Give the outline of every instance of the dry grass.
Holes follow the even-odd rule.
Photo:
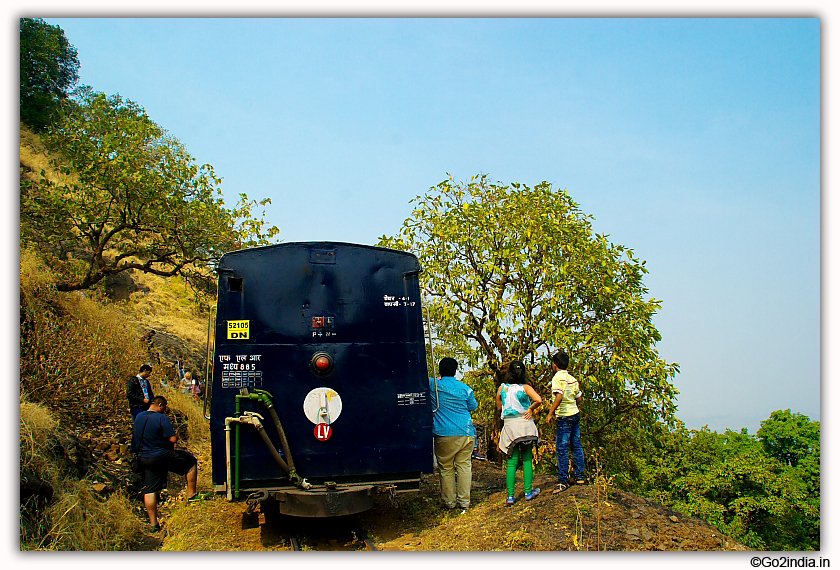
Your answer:
[[[127,550],[137,539],[140,533],[141,523],[134,514],[131,505],[126,497],[118,493],[114,493],[104,500],[95,495],[86,481],[68,479],[64,481],[58,494],[47,510],[47,516],[51,522],[50,529],[42,541],[43,547],[50,550],[75,550],[88,551]]]
[[[46,407],[26,401],[20,403],[20,448],[21,470],[33,474],[53,489],[53,498],[46,507],[35,497],[20,506],[21,528],[27,528],[28,532],[21,540],[21,550],[81,550],[90,551],[127,549],[139,537],[140,523],[133,513],[127,497],[116,493],[103,500],[93,492],[89,481],[67,477],[61,460],[52,452],[60,433],[60,425]]]
[[[41,142],[39,137],[21,123],[20,128],[20,163],[28,166],[32,172],[22,172],[23,177],[33,182],[38,182],[41,178],[40,171],[44,171],[46,177],[53,182],[60,182],[63,178],[51,167],[45,148]]]
[[[209,430],[209,421],[204,418],[202,404],[194,402],[192,394],[184,394],[175,389],[160,392],[167,399],[170,408],[184,415],[186,425],[188,430],[190,446],[199,446],[205,441],[209,444],[210,435]]]
[[[52,452],[62,435],[60,423],[68,426],[97,424],[125,416],[125,379],[136,372],[138,364],[146,361],[148,353],[140,338],[144,328],[134,317],[154,314],[152,324],[185,338],[188,343],[203,345],[206,329],[191,289],[186,289],[182,280],[140,275],[149,294],[138,294],[127,304],[107,303],[101,293],[94,291],[62,293],[55,290],[57,276],[33,250],[22,250],[20,261],[21,321],[21,390],[20,441],[21,473],[25,470],[54,490],[51,501],[37,494],[21,503],[22,550],[116,550],[129,548],[138,537],[142,521],[135,516],[127,499],[117,492],[104,499],[92,491],[92,481],[74,479],[66,474],[67,467]],[[199,485],[202,490],[211,490],[209,426],[200,406],[189,396],[174,390],[165,393],[188,435],[186,442],[199,459]]]
[[[50,449],[57,436],[58,423],[46,407],[23,400],[20,404],[20,471],[30,470],[40,474],[48,481],[56,480],[58,476],[54,463],[50,459]]]
[[[125,306],[125,310],[137,320],[143,322],[147,327],[162,330],[194,345],[205,346],[207,338],[207,308],[216,301],[208,295],[195,292],[183,278],[165,278],[155,275],[136,272],[133,275],[135,282],[148,291],[139,291],[132,293],[129,301]]]
[[[161,550],[170,551],[245,551],[288,550],[289,548],[280,540],[267,541],[263,530],[256,525],[243,525],[245,505],[240,502],[228,502],[225,498],[217,497],[209,500],[191,503],[179,501],[173,506],[170,517],[167,521],[168,535]]]
[[[21,388],[33,402],[46,404],[52,409],[62,409],[67,415],[89,414],[111,416],[124,413],[125,404],[124,387],[125,379],[136,372],[138,364],[144,361],[144,354],[138,331],[126,319],[124,313],[115,307],[103,305],[89,294],[56,292],[54,288],[55,277],[39,260],[35,253],[25,249],[21,254],[20,286],[21,290]]]

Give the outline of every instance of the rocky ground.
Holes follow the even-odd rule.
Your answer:
[[[524,501],[520,470],[517,488],[517,503],[507,507],[504,474],[501,468],[483,461],[474,461],[473,505],[462,515],[460,510],[448,513],[433,526],[415,530],[403,528],[399,523],[401,512],[393,523],[385,510],[369,515],[369,529],[383,541],[378,545],[381,550],[446,550],[469,551],[512,550],[607,550],[615,551],[668,550],[708,551],[713,550],[749,550],[744,546],[725,536],[704,521],[674,511],[655,502],[617,489],[595,484],[575,486],[559,494],[552,494],[554,479],[545,475],[535,475],[535,485],[543,490],[533,501]],[[437,476],[432,476],[420,491],[423,499],[436,504],[438,491]]]

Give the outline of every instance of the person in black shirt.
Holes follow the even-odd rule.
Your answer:
[[[148,410],[151,400],[155,397],[148,379],[152,372],[152,368],[149,364],[144,364],[139,368],[139,373],[128,380],[126,386],[126,395],[133,420],[140,412]]]
[[[197,460],[193,455],[185,451],[173,449],[179,437],[166,414],[168,402],[163,396],[155,396],[149,404],[149,409],[138,414],[134,422],[134,431],[130,450],[138,455],[144,472],[144,503],[154,532],[160,530],[158,504],[158,495],[161,489],[166,488],[168,481],[168,473],[172,472],[186,476],[187,496],[189,501],[198,498],[196,487],[197,481]]]

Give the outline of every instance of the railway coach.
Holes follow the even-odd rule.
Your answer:
[[[207,396],[211,430],[212,478],[216,491],[295,516],[319,517],[352,514],[373,507],[373,496],[418,490],[422,473],[432,473],[433,453],[432,419],[419,282],[420,264],[413,254],[377,247],[332,242],[283,243],[228,253],[220,261],[212,375]]]

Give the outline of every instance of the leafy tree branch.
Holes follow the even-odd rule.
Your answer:
[[[381,238],[380,245],[414,252],[425,266],[420,279],[434,332],[443,350],[471,367],[476,389],[493,393],[511,360],[525,360],[537,389],[550,401],[550,355],[561,347],[572,355],[572,373],[582,381],[585,402],[584,425],[591,446],[610,447],[617,452],[616,463],[631,464],[630,454],[642,453],[646,440],[674,420],[676,390],[671,382],[679,366],[661,360],[654,346],[661,338],[651,320],[661,303],[648,297],[642,278],[647,271],[628,248],[614,244],[592,230],[591,217],[583,213],[567,193],[544,182],[532,187],[517,183],[503,185],[481,175],[459,184],[450,177],[414,200],[414,210],[397,236]],[[490,408],[481,413],[499,427],[498,419]],[[483,399],[492,407],[492,397]]]
[[[181,143],[152,121],[139,105],[116,95],[110,97],[83,87],[63,108],[62,118],[46,129],[42,136],[54,169],[62,175],[57,179],[43,173],[37,182],[21,181],[21,239],[38,247],[66,277],[56,285],[58,290],[69,291],[91,288],[104,278],[131,269],[168,277],[211,265],[227,251],[266,244],[279,232],[275,227],[266,227],[263,217],[254,217],[254,209],[270,204],[270,200],[255,201],[241,193],[236,207],[226,208],[220,192],[221,180],[210,165],[197,165]]]

